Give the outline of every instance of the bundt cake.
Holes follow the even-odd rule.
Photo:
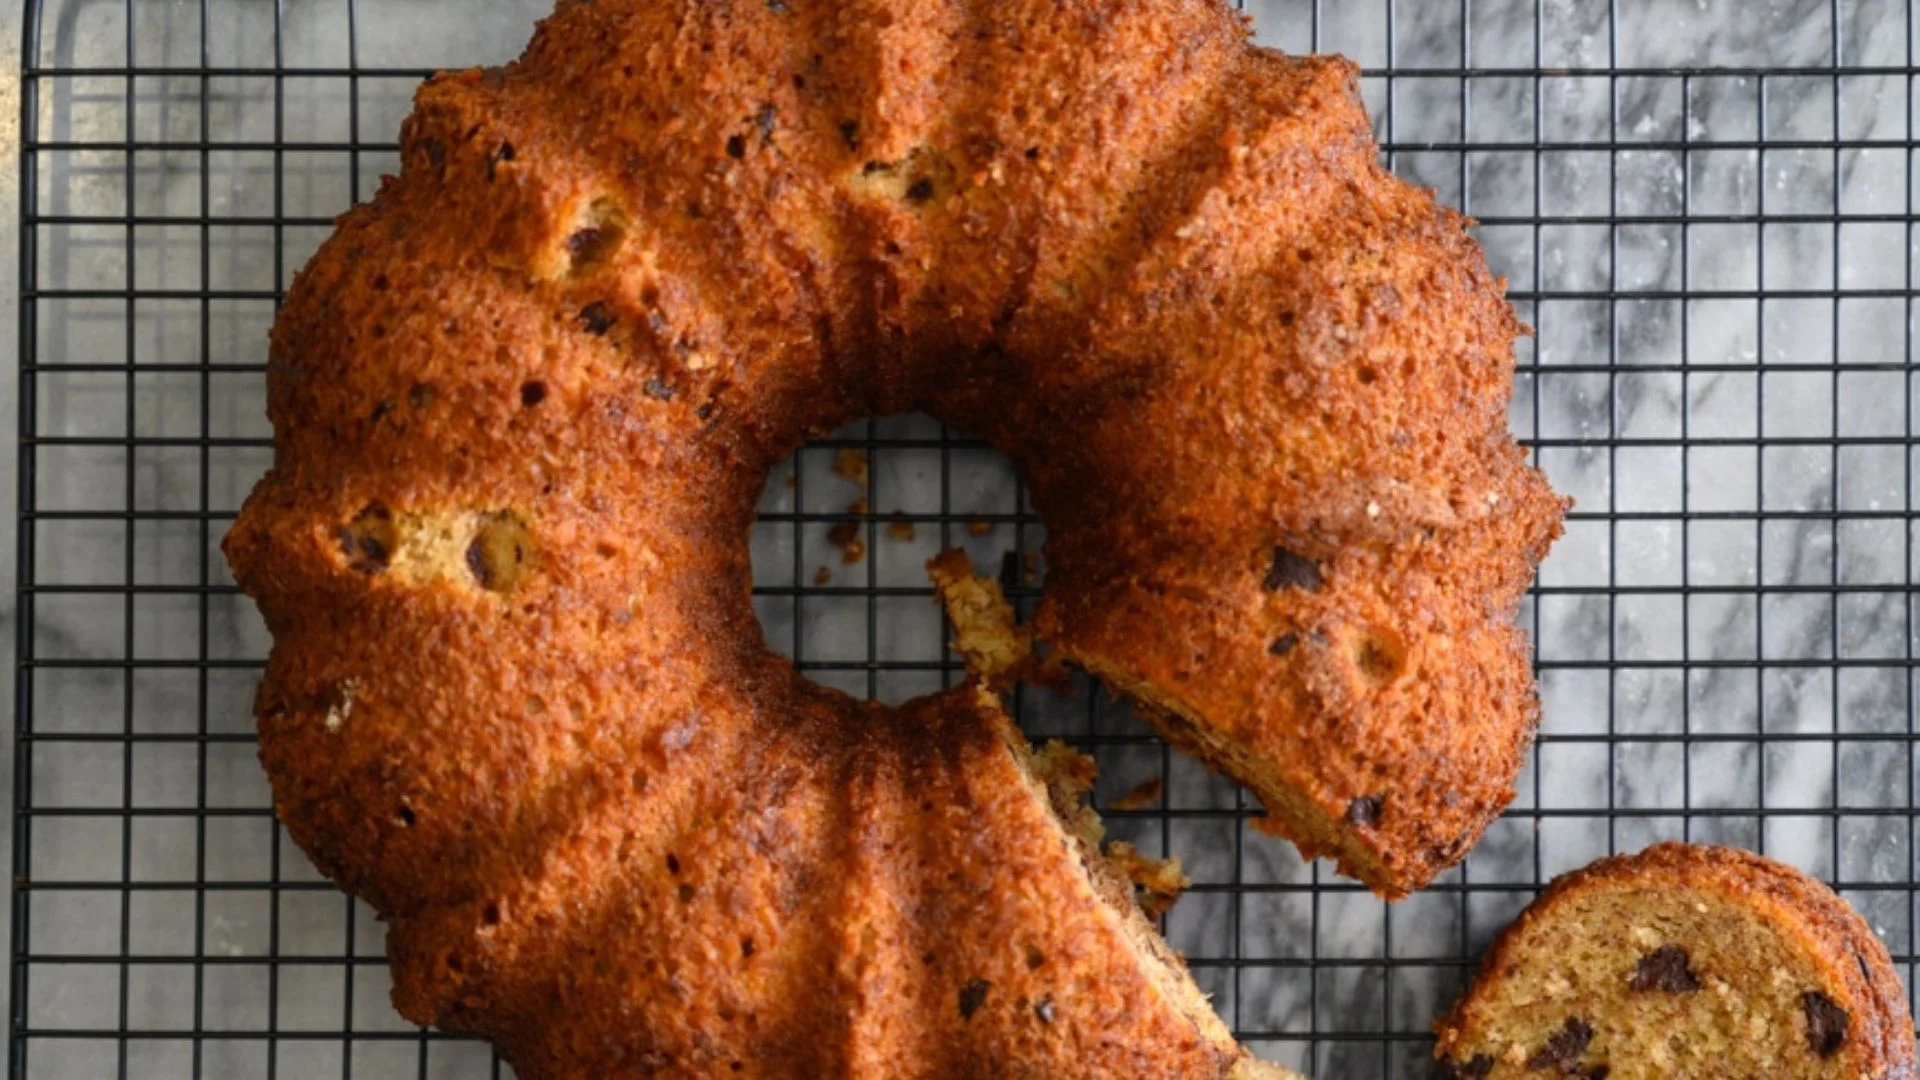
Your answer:
[[[1548,1076],[1649,1080],[1765,1077],[1786,1080],[1911,1080],[1917,1074],[1913,1022],[1887,949],[1856,912],[1825,885],[1784,864],[1735,849],[1667,843],[1632,856],[1608,858],[1556,880],[1494,943],[1478,979],[1437,1028],[1437,1053],[1449,1076],[1477,1080]]]
[[[860,416],[921,409],[997,445],[1023,467],[1048,532],[1046,592],[1034,623],[1051,651],[1139,699],[1169,736],[1254,789],[1275,828],[1392,897],[1457,861],[1510,795],[1536,709],[1515,608],[1564,511],[1505,430],[1516,322],[1460,217],[1380,168],[1351,63],[1252,47],[1243,20],[1215,0],[570,0],[512,65],[430,78],[402,132],[402,174],[349,214],[294,283],[273,333],[268,384],[276,457],[225,541],[237,581],[258,603],[275,642],[256,707],[278,815],[319,867],[387,919],[399,1008],[414,1020],[492,1037],[524,1075],[1219,1076],[1251,1067],[1165,952],[1062,830],[1004,717],[970,689],[890,709],[811,686],[763,643],[750,602],[747,536],[764,473],[811,434]]]

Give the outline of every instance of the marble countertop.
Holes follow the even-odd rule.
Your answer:
[[[1457,989],[1469,959],[1547,877],[1607,853],[1676,837],[1752,846],[1842,883],[1912,976],[1915,408],[1910,323],[1913,12],[1899,0],[1252,1],[1248,6],[1263,43],[1348,52],[1371,71],[1363,86],[1395,168],[1482,220],[1477,232],[1537,336],[1523,341],[1512,423],[1578,509],[1526,609],[1542,666],[1543,737],[1513,810],[1440,888],[1389,908],[1244,826],[1235,789],[1160,746],[1125,708],[1093,693],[1021,696],[1027,730],[1097,743],[1102,805],[1158,782],[1158,801],[1111,817],[1113,833],[1180,856],[1196,884],[1166,925],[1219,1007],[1265,1054],[1323,1076],[1427,1076],[1421,1032]],[[46,0],[39,59],[46,70],[122,68],[129,38],[144,76],[39,79],[40,139],[107,146],[38,152],[35,284],[81,294],[36,299],[36,450],[31,661],[33,710],[29,1025],[143,1033],[140,1039],[54,1038],[30,1047],[31,1076],[161,1075],[230,1076],[340,1076],[487,1076],[483,1048],[414,1038],[387,1006],[378,923],[326,887],[269,820],[247,704],[267,637],[213,547],[267,457],[260,371],[272,295],[327,233],[326,221],[396,167],[389,147],[421,69],[510,58],[549,0],[356,0],[351,41],[345,0],[282,0],[277,55],[291,69],[362,68],[360,78],[250,76],[276,62],[275,4],[244,0],[200,0]],[[812,450],[770,476],[754,547],[756,584],[802,592],[759,602],[769,637],[845,689],[897,700],[940,685],[945,631],[925,598],[859,595],[860,586],[924,586],[923,559],[958,542],[986,569],[1039,540],[1004,460],[969,446],[942,448],[930,420],[896,417],[841,434],[876,442],[865,487],[836,471],[833,450]],[[795,527],[788,514],[840,515],[861,496],[876,513],[862,560],[845,564],[824,521]],[[0,178],[0,228],[13,235],[17,177]],[[15,117],[20,84],[7,53],[0,116]],[[16,416],[17,378],[0,378],[0,415]],[[16,358],[12,311],[0,323],[0,357]],[[198,63],[203,47],[216,78],[160,72]],[[894,513],[920,518],[911,538],[885,529]],[[8,588],[0,626],[18,623]]]

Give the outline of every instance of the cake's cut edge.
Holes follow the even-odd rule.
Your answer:
[[[1793,1080],[1910,1080],[1917,1068],[1912,1023],[1887,950],[1860,916],[1826,886],[1784,864],[1735,849],[1663,843],[1636,855],[1611,857],[1559,878],[1496,939],[1475,982],[1436,1026],[1436,1055],[1448,1076],[1503,1080],[1548,1072],[1622,1080],[1721,1075],[1768,1075]]]
[[[1151,924],[1146,909],[1160,898],[1150,889],[1143,890],[1135,875],[1136,863],[1103,850],[1104,824],[1086,799],[1098,768],[1091,758],[1056,740],[1034,750],[989,688],[976,682],[975,709],[994,724],[1034,798],[1041,801],[1074,849],[1090,886],[1117,919],[1122,938],[1132,947],[1139,965],[1163,996],[1191,1021],[1202,1037],[1223,1046],[1237,1043],[1193,979],[1181,957]],[[1226,1080],[1303,1080],[1283,1067],[1254,1059],[1243,1047]],[[1178,862],[1162,863],[1142,857],[1137,862],[1171,868],[1178,877]]]

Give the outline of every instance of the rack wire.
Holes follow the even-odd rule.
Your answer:
[[[1576,509],[1522,616],[1536,636],[1546,722],[1515,803],[1460,869],[1392,908],[1247,827],[1248,801],[1164,745],[1122,705],[1086,685],[1070,696],[1026,691],[1016,704],[1027,731],[1089,748],[1103,768],[1095,799],[1115,834],[1182,857],[1194,882],[1165,929],[1238,1034],[1263,1053],[1323,1077],[1431,1076],[1429,1022],[1460,989],[1484,943],[1555,873],[1664,837],[1737,843],[1788,859],[1835,883],[1885,937],[1910,985],[1914,958],[1915,406],[1913,299],[1914,12],[1911,0],[1576,2],[1569,0],[1266,0],[1250,12],[1266,44],[1356,55],[1390,165],[1467,209],[1534,337],[1522,342],[1513,425]],[[343,209],[396,167],[393,139],[415,84],[433,68],[500,61],[515,52],[546,0],[31,0],[24,37],[15,848],[9,1073],[15,1077],[462,1077],[504,1074],[484,1046],[412,1029],[389,1010],[379,926],[315,875],[273,823],[248,707],[268,642],[217,553],[218,539],[271,452],[262,414],[264,333],[286,282]],[[920,565],[940,546],[962,545],[1028,605],[1038,593],[1040,528],[1004,461],[922,417],[867,421],[812,445],[770,478],[755,536],[755,595],[768,635],[816,679],[892,701],[937,688],[957,674]]]

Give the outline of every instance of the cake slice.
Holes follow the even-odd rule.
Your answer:
[[[1436,1028],[1444,1076],[1477,1080],[1563,1076],[1611,1080],[1682,1080],[1686,1078],[1908,1080],[1916,1075],[1914,1026],[1888,951],[1859,915],[1825,885],[1782,863],[1734,849],[1668,843],[1632,855],[1607,858],[1556,880],[1495,942],[1474,984]]]

